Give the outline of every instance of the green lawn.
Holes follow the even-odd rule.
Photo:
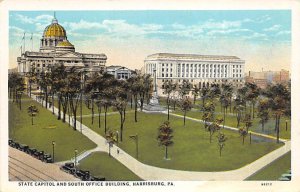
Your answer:
[[[291,152],[288,152],[288,153],[284,155],[270,164],[259,171],[253,175],[246,179],[247,180],[278,180],[278,179],[282,174],[287,172],[287,170],[291,169]]]
[[[156,139],[159,125],[167,119],[166,115],[160,114],[149,114],[138,112],[138,122],[134,123],[134,113],[126,114],[126,118],[123,136],[123,142],[118,145],[134,157],[136,156],[135,146],[135,142],[129,138],[129,135],[138,134],[139,140],[139,160],[144,163],[155,166],[173,169],[196,171],[222,171],[236,169],[250,163],[269,152],[283,145],[272,142],[254,142],[250,145],[247,137],[245,145],[242,145],[242,139],[237,132],[226,130],[222,130],[226,135],[228,139],[225,147],[222,153],[222,157],[219,157],[219,150],[217,140],[217,132],[213,137],[212,143],[209,142],[209,132],[205,131],[202,124],[193,121],[187,120],[186,127],[183,127],[183,122],[182,118],[170,117],[171,126],[174,130],[174,145],[169,148],[169,156],[172,160],[164,160],[164,148],[159,146]],[[108,116],[108,129],[116,131],[119,130],[120,122],[119,115]],[[91,125],[90,118],[84,118],[84,123],[100,134],[104,136],[104,123],[100,129],[97,124]]]
[[[109,157],[107,153],[101,152],[95,152],[97,153],[92,153],[90,156],[85,159],[81,161],[79,167],[83,170],[89,170],[92,175],[97,177],[104,176],[108,181],[112,181],[129,180],[127,181],[141,180],[141,179],[126,167],[122,164],[112,157]]]
[[[57,120],[56,116],[52,115],[52,113],[46,109],[41,107],[41,105],[25,96],[24,97],[24,101],[22,101],[22,110],[21,112],[15,103],[9,102],[9,137],[23,144],[26,144],[30,147],[36,148],[39,150],[43,150],[48,153],[52,154],[52,141],[55,141],[55,161],[59,161],[71,159],[74,155],[74,151],[76,148],[80,154],[83,150],[88,150],[96,147],[96,144],[91,141],[86,137],[81,134],[77,131],[74,131],[72,127],[69,127],[67,123],[62,123],[62,121]],[[39,110],[39,113],[37,117],[34,117],[34,125],[31,125],[31,118],[27,112],[27,107],[32,104],[37,106]]]
[[[264,131],[262,131],[261,123],[259,123],[259,118],[254,118],[253,124],[250,128],[251,131],[253,131],[268,134],[276,137],[276,133],[274,129],[275,125],[275,120],[276,119],[272,118],[266,123],[265,122]],[[289,118],[283,116],[280,121],[280,138],[289,139],[291,138],[291,122]],[[225,125],[233,127],[237,127],[237,121],[236,116],[228,114],[226,117],[225,121]],[[187,112],[187,116],[190,117],[198,119],[202,119],[202,112],[194,110],[192,111]],[[183,111],[178,110],[171,112],[176,114],[183,115]],[[217,113],[216,116],[217,117],[223,118],[223,114],[221,113]],[[287,121],[287,128],[287,132],[286,129],[286,119]],[[240,127],[244,125],[240,122]]]

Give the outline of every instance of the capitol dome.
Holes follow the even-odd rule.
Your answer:
[[[67,34],[66,36],[66,31],[60,24],[59,25],[57,20],[55,17],[52,21],[52,23],[45,28],[43,35],[44,38],[53,37],[55,37],[66,38]]]

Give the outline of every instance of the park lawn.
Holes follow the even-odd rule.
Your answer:
[[[167,116],[163,114],[150,114],[139,112],[138,115],[138,122],[134,123],[134,113],[126,114],[126,118],[123,135],[123,142],[119,143],[119,146],[132,156],[136,158],[135,142],[128,137],[132,135],[138,134],[139,142],[139,161],[154,166],[172,169],[195,171],[223,171],[237,169],[250,163],[262,156],[283,145],[272,142],[254,142],[250,145],[247,137],[244,145],[242,145],[242,139],[237,132],[226,130],[222,130],[228,139],[220,157],[219,154],[219,149],[216,137],[218,133],[214,133],[212,143],[209,142],[209,132],[205,131],[202,124],[191,120],[187,120],[185,128],[183,125],[183,119],[171,116],[170,120],[172,129],[174,129],[173,137],[174,145],[168,148],[170,160],[164,160],[165,149],[159,145],[157,140],[158,128],[167,118]],[[120,121],[120,115],[110,115],[107,120],[107,128],[114,131],[119,131]],[[99,129],[97,124],[91,125],[90,119],[84,118],[83,123],[90,127],[99,134],[104,135],[104,125]]]
[[[278,180],[278,179],[282,174],[287,172],[290,168],[291,170],[291,152],[288,152],[288,153],[279,158],[268,165],[262,169],[257,172],[253,175],[247,178],[246,180]]]
[[[276,137],[276,133],[274,129],[275,125],[275,120],[276,119],[272,118],[266,123],[265,122],[264,131],[262,131],[262,127],[260,121],[259,123],[259,118],[254,118],[253,124],[250,128],[249,130],[256,132],[262,133],[274,136]],[[290,139],[291,137],[291,123],[290,118],[283,116],[280,120],[280,138],[286,139]],[[227,114],[226,117],[225,121],[225,125],[232,127],[237,127],[237,121],[236,116],[231,114]],[[202,114],[203,113],[198,110],[191,110],[193,111],[188,111],[186,116],[198,119],[202,119]],[[177,111],[171,112],[176,114],[183,115],[183,112],[180,110],[175,110]],[[216,118],[221,117],[219,118],[223,118],[223,114],[221,113],[216,113]],[[244,123],[240,122],[240,127],[242,127]],[[287,131],[286,128],[286,119],[287,121]]]
[[[109,157],[107,153],[103,152],[96,152],[94,153],[93,153],[85,159],[80,162],[79,168],[83,170],[89,170],[92,175],[98,177],[104,176],[108,181],[119,181],[123,180],[134,181],[143,180],[140,178],[118,161],[112,157]]]
[[[86,137],[78,132],[73,130],[68,124],[61,121],[49,111],[41,106],[40,104],[26,96],[24,96],[24,101],[22,101],[22,110],[20,111],[18,107],[15,103],[9,102],[9,138],[10,138],[18,142],[43,151],[52,155],[52,141],[55,141],[55,161],[60,161],[72,159],[74,155],[74,150],[77,149],[79,154],[82,152],[96,147],[96,144],[91,141]],[[31,125],[31,117],[27,114],[27,109],[31,104],[36,105],[40,113],[33,119],[34,125]]]

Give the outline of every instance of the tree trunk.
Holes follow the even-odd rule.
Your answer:
[[[94,122],[94,102],[92,98],[92,126]]]
[[[168,114],[168,122],[169,120],[169,106],[170,102],[169,101],[169,96],[167,99]]]
[[[32,119],[31,117],[32,126],[33,124],[33,114],[31,114]]]
[[[186,117],[186,111],[184,111],[184,125],[185,127]]]
[[[168,148],[169,147],[165,146],[165,159],[168,159]]]
[[[194,104],[195,106],[196,99],[196,95],[194,95]]]
[[[252,114],[253,120],[255,115],[254,114],[255,103],[253,101],[252,106]]]
[[[123,116],[121,111],[120,116],[120,124],[121,122],[120,127],[120,139],[122,143],[123,140]]]
[[[243,134],[242,138],[243,136],[243,146],[244,144],[245,136]]]
[[[137,105],[138,99],[137,101],[137,96],[134,96],[135,104],[135,122],[137,122]]]
[[[264,120],[262,120],[262,131],[264,131]]]
[[[221,158],[221,153],[222,149],[220,146],[219,151],[220,156]]]
[[[223,130],[225,126],[225,121],[226,117],[225,116],[225,112],[226,112],[224,108],[223,121]]]
[[[131,102],[130,100],[131,110],[133,107],[133,99],[131,94]]]
[[[101,126],[101,117],[100,119],[101,111],[101,106],[98,106],[98,128],[102,127]]]
[[[60,120],[61,118],[61,99],[59,95],[58,98],[58,115],[57,119]]]
[[[212,132],[210,130],[210,144],[212,141]]]
[[[106,105],[105,108],[105,133],[106,135],[107,127],[107,111],[108,107]]]
[[[280,115],[278,116],[277,125],[277,143],[279,143],[279,135],[280,129],[279,131],[280,127]]]

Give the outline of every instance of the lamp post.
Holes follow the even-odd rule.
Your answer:
[[[55,153],[55,143],[56,145],[55,141],[52,141],[52,152],[53,162],[54,164],[55,159],[55,155],[54,157]]]
[[[130,135],[129,138],[130,138],[134,140],[135,140],[136,146],[136,157],[138,160],[138,134],[134,135]]]
[[[76,148],[74,152],[74,156],[75,162],[74,160],[75,167],[76,169],[77,160],[77,156],[78,150]]]

